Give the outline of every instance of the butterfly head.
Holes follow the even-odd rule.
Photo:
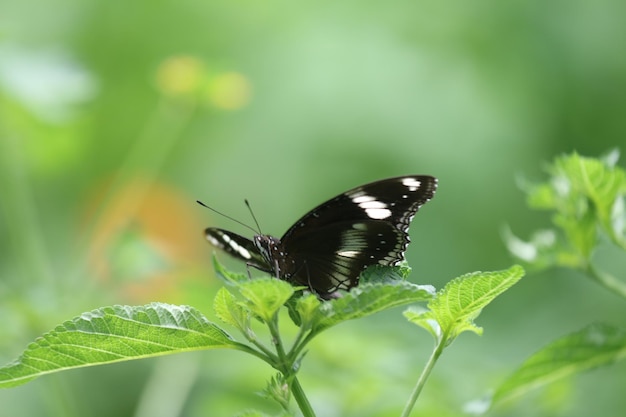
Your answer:
[[[285,258],[285,254],[280,239],[268,235],[258,234],[253,237],[253,242],[258,251],[266,262],[272,267],[277,277],[281,277],[281,267],[280,269],[281,260]]]

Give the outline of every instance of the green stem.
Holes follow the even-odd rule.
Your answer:
[[[240,331],[248,341],[255,346],[265,355],[272,361],[276,362],[278,359],[277,355],[267,348],[256,336],[249,333],[245,330]],[[250,328],[250,332],[252,332]],[[247,345],[242,345],[245,346]]]
[[[276,351],[278,358],[278,362],[275,367],[280,371],[288,382],[291,393],[295,399],[304,417],[315,417],[315,413],[304,392],[295,374],[294,365],[297,355],[293,355],[293,351],[287,354],[281,339],[278,327],[278,314],[276,314],[272,320],[267,323],[272,338],[275,345]]]
[[[294,376],[291,381],[290,386],[291,392],[295,399],[304,417],[315,417],[315,413],[302,388],[296,376]]]
[[[287,369],[282,369],[285,364],[288,358],[283,345],[278,326],[278,314],[276,313],[271,321],[267,323],[272,339],[272,341],[275,346],[277,355],[280,361],[281,370],[285,375],[286,377],[290,375],[291,371],[290,367]]]
[[[298,340],[298,344],[294,343],[294,344],[290,353],[290,357],[294,360],[299,357],[301,353],[309,342],[319,333],[310,331],[304,335],[303,333],[303,337]]]
[[[626,299],[626,283],[618,279],[613,275],[598,269],[590,263],[589,263],[586,270],[590,277],[612,292]]]
[[[437,360],[441,354],[445,345],[446,338],[445,334],[437,343],[430,356],[426,365],[422,371],[418,380],[400,417],[408,417],[412,410],[426,381],[432,370]]]
[[[295,361],[298,357],[300,352],[306,344],[307,339],[304,337],[308,336],[310,328],[309,330],[308,326],[305,330],[304,326],[301,326],[289,352],[288,356],[290,360]]]
[[[257,357],[267,363],[273,367],[278,359],[276,355],[271,352],[260,351],[242,343],[235,342],[233,346],[234,349],[250,354]]]

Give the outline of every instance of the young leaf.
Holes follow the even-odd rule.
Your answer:
[[[268,382],[266,388],[259,394],[263,397],[275,401],[280,405],[283,410],[288,411],[289,407],[290,398],[291,396],[288,383],[283,375],[279,373],[272,377]]]
[[[238,284],[238,288],[243,297],[247,300],[247,305],[253,313],[259,316],[266,322],[270,322],[276,313],[289,299],[293,295],[295,288],[287,282],[273,278],[258,278]]]
[[[624,243],[622,232],[613,228],[613,209],[617,200],[623,198],[626,191],[626,172],[620,168],[614,165],[617,156],[612,158],[613,162],[609,163],[605,160],[582,157],[575,153],[573,155],[556,159],[555,168],[556,172],[566,177],[570,183],[570,198],[579,202],[585,198],[591,203],[588,208],[592,215],[609,236],[618,244]]]
[[[540,267],[555,265],[585,269],[589,264],[592,253],[598,243],[598,231],[602,231],[617,245],[626,250],[626,216],[624,210],[624,199],[626,195],[626,171],[614,165],[618,156],[616,151],[606,160],[582,157],[575,153],[557,158],[549,170],[551,177],[547,182],[529,187],[528,200],[530,207],[554,211],[553,222],[561,234],[548,245],[540,244],[546,242],[523,242],[511,234],[504,237],[513,255]]]
[[[534,354],[497,389],[493,397],[493,404],[524,394],[533,389],[547,384],[561,378],[588,370],[626,358],[626,331],[606,324],[593,324],[583,329],[555,341]]]
[[[224,287],[221,287],[218,291],[215,297],[213,307],[216,315],[218,319],[227,324],[229,324],[235,327],[243,333],[249,328],[250,322],[250,315],[248,311],[239,304],[235,296]]]
[[[522,278],[524,271],[522,267],[516,265],[507,270],[492,272],[479,272],[467,274],[450,281],[428,304],[428,311],[408,310],[405,315],[410,321],[426,329],[439,341],[443,337],[448,345],[463,331],[472,331],[478,334],[482,334],[482,329],[474,324],[474,320],[485,306],[500,294],[509,288]]]
[[[361,318],[389,308],[414,302],[429,300],[433,296],[434,290],[432,286],[426,285],[417,285],[402,280],[395,283],[377,284],[365,283],[353,289],[342,297],[322,303],[316,314],[312,319],[312,327],[316,333],[347,320]]]
[[[154,303],[139,307],[123,306],[104,307],[81,315],[58,326],[33,342],[17,360],[0,368],[0,387],[12,387],[26,382],[41,375],[67,369],[155,356],[171,353],[212,348],[237,348],[241,347],[228,334],[205,318],[199,311],[187,306],[177,306],[159,303]]]
[[[297,312],[299,323],[294,323],[298,325],[302,323],[306,323],[308,324],[312,322],[321,304],[321,302],[315,295],[311,294],[306,294],[296,300],[295,306],[295,311]]]

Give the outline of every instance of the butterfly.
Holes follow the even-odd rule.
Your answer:
[[[229,231],[217,228],[206,228],[205,233],[206,239],[213,245],[250,266],[295,285],[307,287],[320,298],[327,299],[338,296],[338,290],[349,290],[358,285],[360,273],[369,266],[376,264],[394,266],[405,259],[405,252],[410,241],[408,233],[410,223],[419,208],[433,197],[437,187],[437,178],[425,175],[412,175],[385,179],[365,184],[342,193],[314,208],[293,224],[280,239],[259,233],[254,236],[252,240]]]

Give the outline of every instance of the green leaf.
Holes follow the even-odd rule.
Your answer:
[[[604,160],[582,157],[575,153],[557,158],[548,170],[551,176],[547,182],[530,187],[528,194],[529,207],[554,211],[553,223],[561,233],[551,246],[534,246],[535,255],[530,262],[538,262],[539,267],[557,265],[584,269],[589,263],[592,254],[598,243],[598,231],[602,231],[617,245],[626,250],[626,219],[624,198],[626,194],[626,171],[614,165],[618,157],[617,151]],[[508,246],[513,249],[520,248],[513,239],[507,239]],[[526,242],[526,248],[533,248],[534,242]],[[512,250],[513,254],[519,256],[519,252]],[[519,258],[528,261],[523,256]]]
[[[623,235],[615,233],[612,216],[615,203],[618,199],[622,199],[626,191],[626,173],[620,168],[599,159],[581,157],[575,153],[570,156],[559,158],[555,164],[555,169],[569,180],[571,187],[570,198],[578,200],[579,204],[581,200],[586,199],[591,203],[588,208],[608,235],[616,241],[623,240]]]
[[[411,273],[411,269],[406,261],[402,261],[398,266],[388,266],[377,264],[371,266],[365,269],[361,274],[359,281],[360,285],[367,283],[373,283],[380,282],[391,283],[398,281],[406,280]]]
[[[433,296],[434,290],[432,286],[426,285],[418,285],[403,281],[393,283],[361,284],[340,298],[335,299],[322,303],[312,320],[312,326],[315,332],[319,332],[347,320],[361,318],[394,307],[410,303],[429,300]]]
[[[228,284],[235,285],[245,282],[250,281],[250,277],[248,275],[239,273],[235,273],[228,270],[219,262],[216,255],[214,253],[213,258],[213,264],[217,275]]]
[[[295,291],[295,288],[287,282],[273,278],[259,278],[243,282],[238,284],[238,289],[247,302],[246,305],[252,312],[267,322],[271,321],[274,316],[281,307],[288,301]]]
[[[493,397],[493,404],[524,394],[533,389],[550,383],[556,380],[626,358],[626,330],[605,324],[592,324],[584,329],[561,338],[535,353],[496,390]]]
[[[315,295],[311,294],[306,294],[301,297],[297,299],[295,307],[300,323],[305,323],[306,325],[310,325],[314,319],[321,304],[321,302]]]
[[[422,327],[428,331],[432,335],[435,340],[440,340],[442,335],[442,330],[440,325],[430,312],[429,310],[419,307],[411,306],[405,310],[403,314],[409,321]]]
[[[521,279],[524,274],[523,268],[516,265],[507,270],[492,272],[477,272],[464,275],[451,281],[429,301],[427,311],[408,310],[405,315],[410,321],[426,329],[439,341],[443,340],[449,345],[462,331],[472,331],[478,334],[482,334],[482,329],[474,324],[474,320],[486,305]]]
[[[26,382],[41,375],[67,369],[162,355],[172,353],[212,348],[238,348],[239,346],[228,334],[205,318],[199,311],[187,306],[177,306],[159,303],[153,303],[142,307],[120,306],[104,307],[81,315],[58,326],[29,345],[25,352],[15,361],[0,368],[0,387],[12,387]]]
[[[291,396],[288,383],[284,376],[279,373],[272,377],[268,382],[266,388],[259,394],[264,398],[269,399],[275,401],[280,405],[283,410],[288,410]]]
[[[230,292],[226,288],[222,287],[218,291],[215,297],[213,307],[216,315],[218,319],[225,323],[233,326],[245,333],[250,324],[250,315],[248,311],[239,304],[236,297]]]

